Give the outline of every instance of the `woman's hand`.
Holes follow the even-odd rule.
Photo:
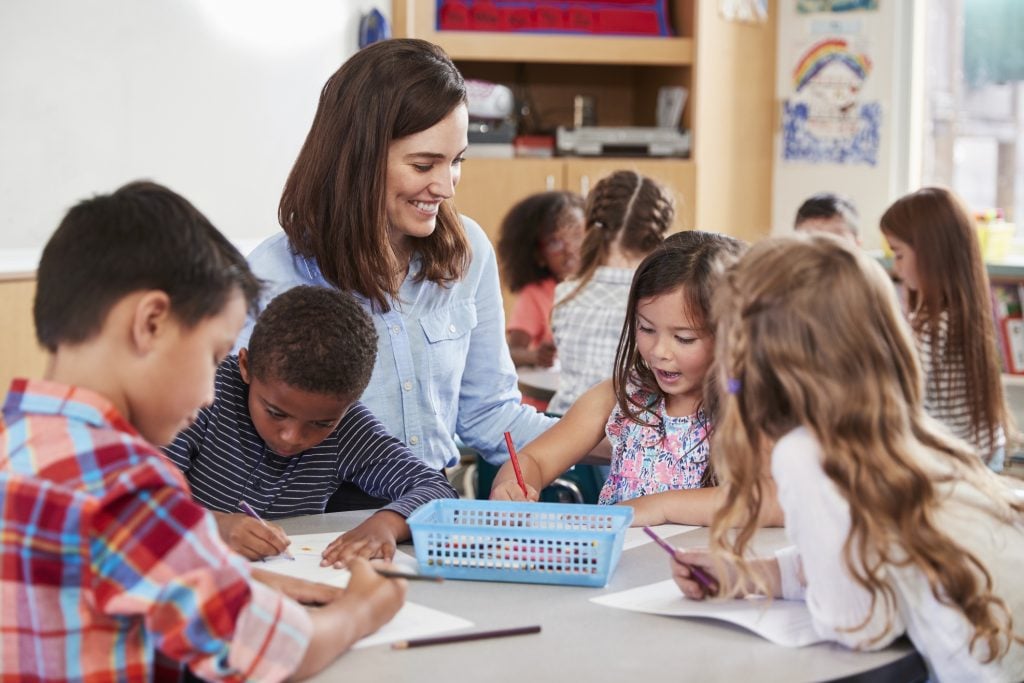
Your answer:
[[[525,502],[537,502],[539,499],[539,492],[532,486],[526,483],[527,495],[524,496],[522,489],[516,480],[506,480],[506,481],[495,484],[491,491],[490,499],[493,500]]]
[[[359,557],[370,559],[382,559],[390,561],[395,555],[398,538],[407,538],[409,534],[408,525],[402,516],[392,511],[382,510],[374,514],[368,519],[356,527],[338,537],[324,550],[321,566],[332,565],[337,568],[348,566],[354,558]]]
[[[227,513],[213,512],[219,531],[222,538],[229,547],[250,560],[256,560],[277,555],[283,552],[291,542],[282,528],[274,524],[261,521],[240,513]]]

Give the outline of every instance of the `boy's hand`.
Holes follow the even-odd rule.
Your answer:
[[[352,559],[348,566],[351,573],[351,577],[342,597],[337,604],[347,604],[350,617],[356,617],[360,633],[359,637],[364,637],[376,631],[393,617],[404,603],[408,582],[404,579],[385,578],[378,575],[368,561],[362,558],[357,557]],[[384,565],[390,569],[395,569],[389,565]]]
[[[324,551],[321,566],[333,565],[336,569],[347,566],[356,558],[381,559],[389,561],[394,557],[398,540],[404,540],[409,537],[409,530],[405,520],[400,514],[386,510],[375,513],[358,526],[335,539]]]
[[[228,546],[248,559],[254,560],[277,555],[284,551],[290,543],[288,536],[280,527],[269,522],[265,525],[261,521],[240,513],[214,513],[221,537]]]
[[[338,599],[344,594],[344,590],[321,583],[313,582],[260,569],[256,568],[252,570],[253,578],[271,587],[298,602],[305,605],[325,605]]]
[[[522,490],[515,479],[511,479],[494,485],[491,491],[490,498],[492,500],[530,502],[537,502],[539,499],[539,493],[535,488],[528,484],[526,484],[528,495],[524,496]]]

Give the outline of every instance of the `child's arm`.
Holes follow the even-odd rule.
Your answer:
[[[677,548],[674,557],[669,560],[673,580],[684,594],[691,599],[699,600],[709,596],[708,591],[695,578],[689,566],[698,567],[706,575],[715,579],[718,585],[733,586],[737,589],[729,597],[739,598],[748,595],[766,595],[777,598],[784,598],[779,563],[775,558],[760,558],[749,560],[753,576],[749,577],[740,585],[736,585],[737,575],[733,567],[723,560],[717,566],[707,549],[685,549]],[[718,576],[719,569],[724,569],[727,573],[726,577]]]
[[[550,342],[544,342],[535,349],[530,349],[530,337],[527,332],[517,329],[508,329],[507,338],[512,360],[516,367],[526,366],[547,367],[553,365],[556,352],[554,344]]]
[[[643,496],[620,503],[632,507],[634,511],[632,526],[654,526],[664,524],[680,524],[710,526],[712,518],[722,502],[723,490],[717,486],[703,488],[671,491]],[[783,526],[783,514],[777,498],[777,492],[774,480],[769,476],[762,481],[763,498],[759,518],[759,526],[774,527]]]
[[[430,500],[442,498],[458,498],[457,493],[442,473],[429,467],[420,460],[400,441],[390,435],[369,409],[357,402],[349,409],[338,428],[338,480],[353,482],[369,495],[392,501],[355,528],[338,537],[324,551],[322,565],[344,566],[355,557],[392,559],[397,543],[410,539],[410,531],[405,520],[414,510]]]
[[[351,577],[346,589],[337,599],[326,605],[309,611],[313,626],[311,639],[300,663],[294,674],[294,680],[299,680],[319,672],[359,640],[377,630],[394,616],[403,604],[407,587],[407,580],[386,578],[378,575],[365,559],[355,558],[349,566]]]
[[[539,492],[568,468],[578,463],[599,444],[604,437],[605,425],[616,403],[611,380],[606,380],[584,393],[557,423],[517,453],[525,483],[530,491],[529,499],[536,500]],[[491,500],[527,500],[517,482],[511,461],[504,464],[496,475],[491,491]]]

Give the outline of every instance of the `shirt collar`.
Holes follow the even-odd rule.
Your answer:
[[[2,410],[6,414],[17,412],[29,414],[60,416],[85,423],[91,426],[101,428],[107,427],[135,436],[139,436],[138,431],[123,417],[110,400],[100,394],[85,388],[71,386],[46,380],[16,379],[12,381]]]

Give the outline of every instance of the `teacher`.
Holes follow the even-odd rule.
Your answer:
[[[262,306],[287,288],[309,284],[351,291],[373,319],[380,342],[371,381],[361,400],[389,430],[427,464],[439,469],[459,461],[456,436],[494,465],[508,460],[502,433],[509,430],[518,445],[531,441],[555,422],[521,403],[516,374],[506,342],[499,279],[493,247],[478,223],[457,214],[453,199],[467,145],[468,118],[466,89],[462,76],[441,48],[420,39],[394,39],[370,45],[352,56],[325,84],[311,129],[287,180],[279,206],[279,220],[284,232],[267,239],[248,256],[253,271],[268,283]],[[245,346],[253,325],[250,319],[237,344]]]

